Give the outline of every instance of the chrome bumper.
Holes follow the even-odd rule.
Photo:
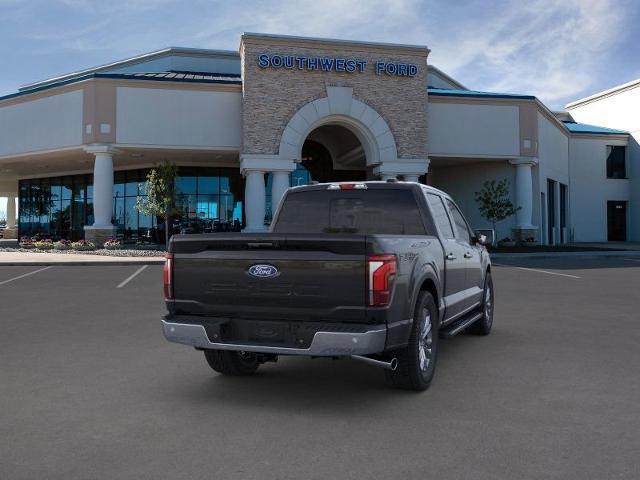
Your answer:
[[[210,341],[203,326],[195,324],[172,323],[162,320],[162,325],[164,336],[168,341],[193,346],[198,348],[278,354],[314,356],[331,356],[364,355],[384,352],[386,340],[386,328],[359,333],[335,332],[316,332],[309,348],[294,348],[248,344],[215,343]]]

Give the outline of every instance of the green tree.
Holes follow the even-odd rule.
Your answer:
[[[161,164],[150,170],[146,178],[147,183],[144,189],[145,196],[141,196],[137,197],[136,208],[142,215],[155,216],[164,219],[165,225],[165,240],[168,247],[169,239],[169,229],[171,217],[177,213],[176,208],[176,200],[175,179],[177,175],[177,166],[172,162],[165,160]]]
[[[505,179],[497,182],[494,180],[484,182],[483,187],[479,192],[475,192],[475,200],[478,205],[478,209],[483,217],[492,224],[495,233],[496,227],[497,222],[501,221],[515,214],[521,207],[516,208],[510,200],[509,187],[509,182]]]

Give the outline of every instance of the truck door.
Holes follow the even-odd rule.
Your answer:
[[[453,317],[461,313],[466,307],[464,293],[466,286],[466,280],[465,261],[464,254],[467,250],[458,241],[455,237],[453,224],[445,206],[443,198],[435,193],[427,193],[427,199],[441,239],[443,243],[445,259],[445,277],[444,286],[445,320]]]
[[[446,197],[445,201],[452,219],[455,232],[456,240],[463,250],[464,268],[466,273],[465,278],[464,301],[466,310],[473,307],[480,301],[484,285],[484,281],[480,255],[481,251],[479,247],[472,242],[472,235],[469,227],[464,217],[455,203]]]

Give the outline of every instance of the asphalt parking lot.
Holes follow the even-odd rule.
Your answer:
[[[0,479],[289,479],[437,478],[448,479],[640,479],[640,259],[572,259],[568,260],[502,261],[494,267],[496,310],[493,334],[483,338],[464,335],[443,342],[436,377],[430,390],[419,394],[388,389],[378,368],[347,360],[283,358],[276,364],[267,364],[253,378],[225,378],[212,373],[200,352],[164,341],[158,321],[164,309],[161,297],[161,266],[91,266],[0,267]]]

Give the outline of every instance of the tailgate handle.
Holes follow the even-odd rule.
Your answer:
[[[247,245],[251,248],[271,247],[273,247],[274,246],[272,242],[248,242]]]

